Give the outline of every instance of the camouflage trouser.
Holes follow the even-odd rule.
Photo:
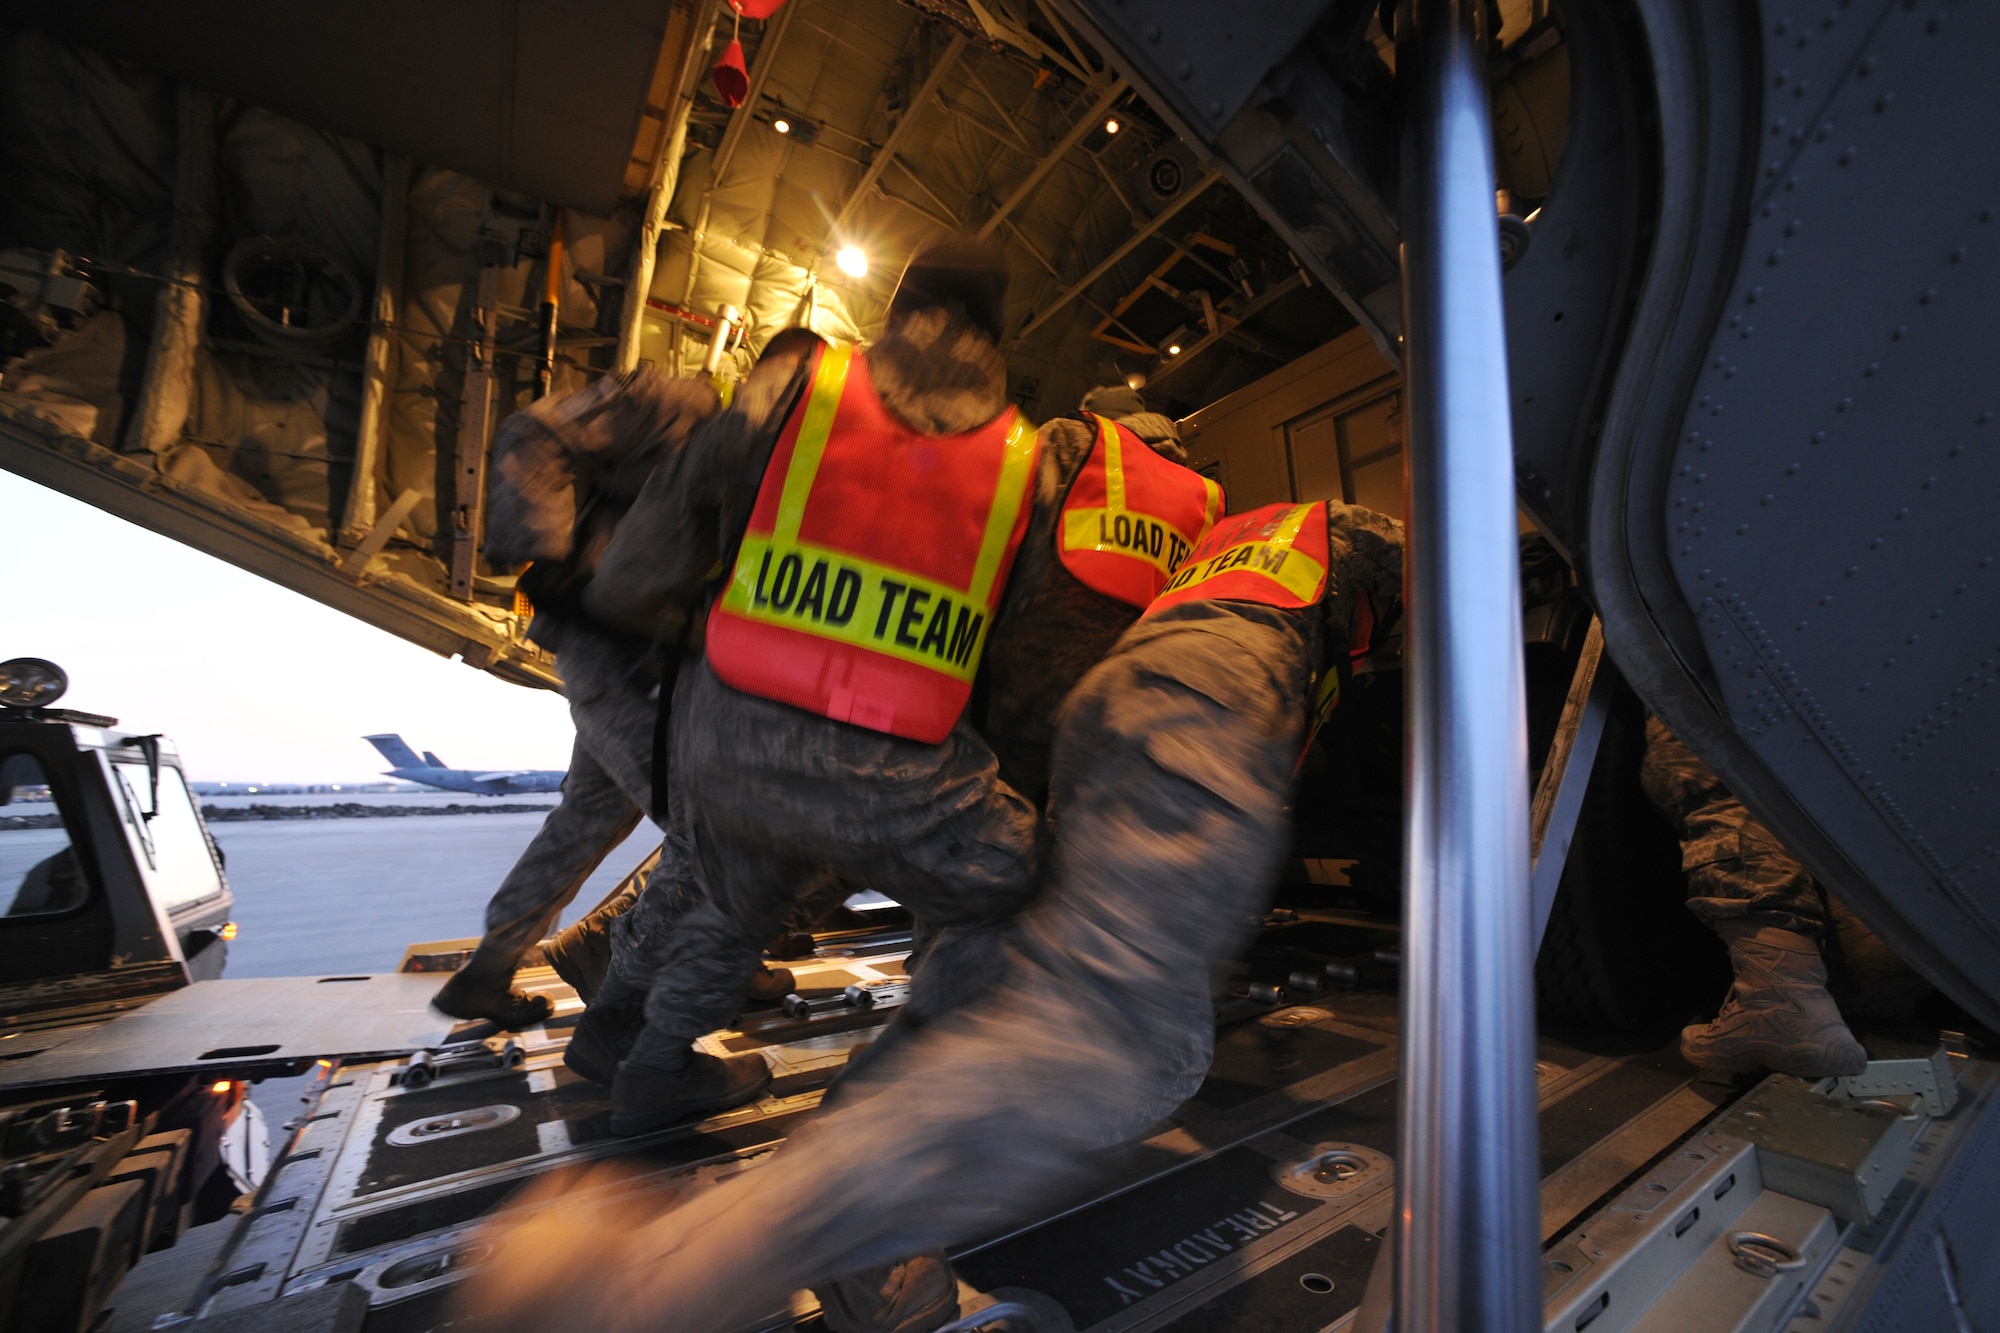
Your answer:
[[[1650,800],[1673,824],[1681,842],[1691,910],[1708,925],[1735,917],[1792,931],[1821,942],[1826,928],[1826,909],[1815,882],[1775,838],[1722,783],[1717,775],[1654,716],[1647,723],[1647,747],[1641,770],[1641,782]]]
[[[936,1019],[842,1082],[833,1105],[760,1168],[698,1195],[648,1228],[646,1248],[662,1329],[725,1329],[783,1304],[793,1289],[877,1263],[998,1233],[1074,1189],[1106,1148],[1142,1136],[1201,1084],[1213,1050],[1209,965],[1236,952],[1267,902],[1288,844],[1290,782],[1302,731],[1309,658],[1296,629],[1262,608],[1219,610],[1210,602],[1141,623],[1077,688],[1064,711],[1055,754],[1050,816],[1058,823],[1046,890],[1005,936],[1004,969],[980,998]]]
[[[613,921],[611,973],[618,985],[613,997],[620,1003],[643,996],[651,990],[677,923],[690,911],[699,894],[692,870],[692,850],[677,801],[670,794],[668,823],[659,861],[633,905]],[[809,931],[820,918],[850,897],[855,888],[829,869],[822,868],[807,878],[781,926],[784,931]]]
[[[765,946],[825,869],[900,902],[954,938],[1011,920],[1032,892],[1036,817],[1033,806],[999,781],[993,753],[963,722],[940,745],[925,745],[835,722],[730,689],[701,662],[684,667],[674,701],[673,784],[688,834],[695,891],[672,894],[664,946],[655,950],[656,974],[646,1005],[647,1029],[632,1057],[640,1065],[674,1063],[694,1040],[731,1019]],[[913,995],[924,994],[926,965],[913,980]],[[934,956],[949,954],[951,945],[941,939]]]
[[[616,1004],[643,996],[650,990],[662,956],[668,947],[674,926],[692,907],[698,892],[692,872],[692,853],[679,797],[670,784],[660,859],[633,905],[614,920],[610,928],[612,944],[609,999]]]
[[[550,931],[560,915],[604,857],[633,831],[651,801],[654,676],[647,671],[640,650],[579,628],[564,627],[557,659],[577,734],[560,801],[496,891],[486,910],[485,945],[517,960]]]

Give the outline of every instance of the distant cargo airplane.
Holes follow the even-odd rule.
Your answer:
[[[386,774],[399,779],[416,782],[450,791],[487,795],[551,792],[559,791],[565,774],[559,770],[518,770],[486,772],[448,767],[431,751],[425,751],[420,758],[397,733],[364,736],[393,766]]]

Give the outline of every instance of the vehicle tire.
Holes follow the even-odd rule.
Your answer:
[[[1693,1016],[1713,1012],[1730,980],[1727,954],[1720,941],[1688,912],[1679,845],[1668,822],[1652,808],[1638,782],[1645,746],[1645,709],[1630,687],[1618,681],[1596,762],[1536,966],[1537,1010],[1545,1028],[1627,1036],[1645,1044],[1664,1039]]]

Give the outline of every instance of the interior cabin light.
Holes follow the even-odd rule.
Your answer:
[[[1107,119],[1104,123],[1104,129],[1106,133],[1114,135],[1120,131],[1122,125],[1115,117]]]
[[[836,264],[842,272],[856,278],[865,277],[869,270],[869,261],[865,253],[858,247],[850,245],[840,248],[836,255]]]
[[[776,119],[772,122],[772,126],[775,131],[781,135],[790,133],[792,128],[791,122],[787,119],[781,117]]]
[[[1168,345],[1167,354],[1170,357],[1179,355],[1183,348],[1177,343]]]

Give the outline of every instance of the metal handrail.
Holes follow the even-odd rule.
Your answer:
[[[1398,1333],[1524,1333],[1539,1326],[1537,1143],[1530,910],[1528,769],[1513,465],[1489,105],[1479,29],[1487,7],[1479,0],[1408,0],[1399,16],[1398,68],[1404,95],[1402,232],[1405,366],[1409,420],[1406,582],[1408,741],[1395,1316]]]

